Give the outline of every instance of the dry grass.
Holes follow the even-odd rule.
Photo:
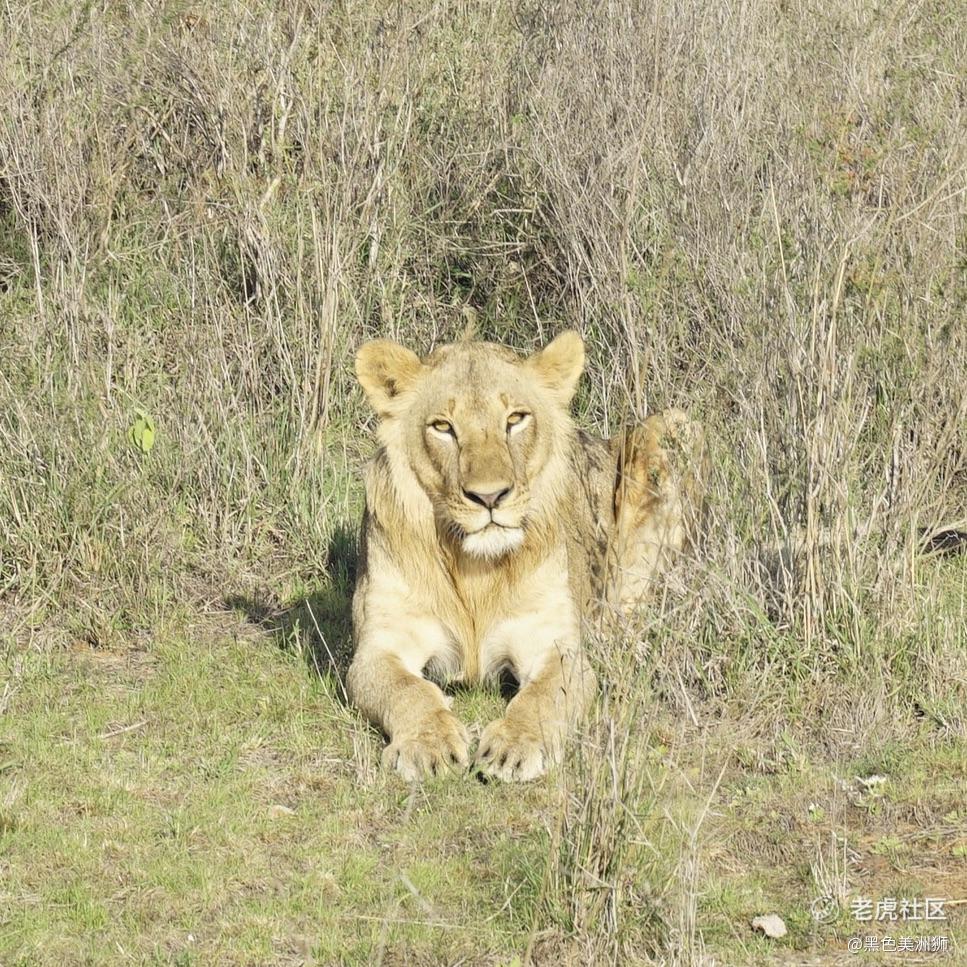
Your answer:
[[[830,874],[827,831],[912,824],[958,842],[966,822],[945,791],[965,777],[967,637],[963,559],[921,555],[922,532],[967,524],[967,48],[961,14],[949,3],[650,4],[533,0],[476,4],[94,3],[7,5],[0,12],[0,593],[7,679],[0,688],[0,740],[17,748],[19,715],[41,714],[23,668],[73,642],[117,654],[176,631],[193,615],[232,602],[325,665],[344,662],[359,470],[372,436],[347,360],[362,338],[389,333],[424,351],[476,318],[485,335],[526,350],[566,325],[586,335],[591,363],[578,406],[581,423],[603,432],[663,406],[685,406],[708,424],[714,452],[711,511],[699,556],[672,574],[663,596],[623,640],[594,646],[607,694],[563,782],[547,835],[552,862],[527,874],[491,912],[518,941],[481,942],[490,956],[698,962],[717,950],[727,964],[769,956],[747,936],[746,904],[793,895],[800,906]],[[784,826],[773,845],[786,880],[746,850],[721,844],[748,821],[801,806],[807,780],[830,793],[812,856],[811,832]],[[894,775],[913,817],[834,792],[864,768]],[[364,798],[387,794],[372,771],[373,737],[353,737]],[[149,453],[132,444],[128,430],[146,413],[158,431]],[[807,915],[793,930],[793,947],[825,950]],[[857,860],[849,853],[834,875],[857,889]],[[951,883],[949,865],[924,875],[925,890]],[[219,942],[218,957],[269,957]],[[735,899],[735,883],[760,883],[762,895]],[[402,948],[377,931],[369,954]]]

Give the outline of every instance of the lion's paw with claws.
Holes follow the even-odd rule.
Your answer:
[[[405,781],[418,781],[428,777],[439,775],[449,770],[463,770],[467,768],[469,736],[465,727],[452,713],[444,708],[423,717],[414,728],[396,736],[384,751],[382,759],[385,768],[394,769]]]
[[[507,781],[530,781],[543,775],[556,759],[553,747],[539,729],[527,727],[507,716],[488,724],[481,737],[475,759],[476,769],[484,775]]]

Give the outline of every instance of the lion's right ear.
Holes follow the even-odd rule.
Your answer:
[[[423,365],[416,354],[391,340],[373,340],[362,345],[356,355],[355,368],[358,379],[370,403],[380,417],[391,415],[395,409],[394,404],[398,396],[415,383],[423,370]]]

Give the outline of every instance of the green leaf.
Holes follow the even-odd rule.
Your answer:
[[[128,440],[143,453],[147,454],[153,447],[156,435],[155,425],[151,416],[139,410],[138,417],[128,430]]]

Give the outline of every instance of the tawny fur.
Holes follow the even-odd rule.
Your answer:
[[[678,411],[654,417],[609,443],[575,429],[568,408],[584,364],[583,342],[569,331],[526,360],[494,344],[467,341],[442,347],[425,360],[391,341],[364,344],[357,358],[358,378],[380,418],[380,448],[367,467],[360,573],[353,604],[355,653],[347,681],[352,701],[390,736],[383,762],[410,780],[469,763],[468,734],[435,681],[476,682],[510,669],[521,685],[503,717],[484,729],[475,758],[481,771],[506,779],[533,779],[559,758],[564,740],[586,711],[596,682],[581,643],[584,624],[614,610],[631,611],[668,558],[685,544],[689,504],[698,497],[701,430]]]

